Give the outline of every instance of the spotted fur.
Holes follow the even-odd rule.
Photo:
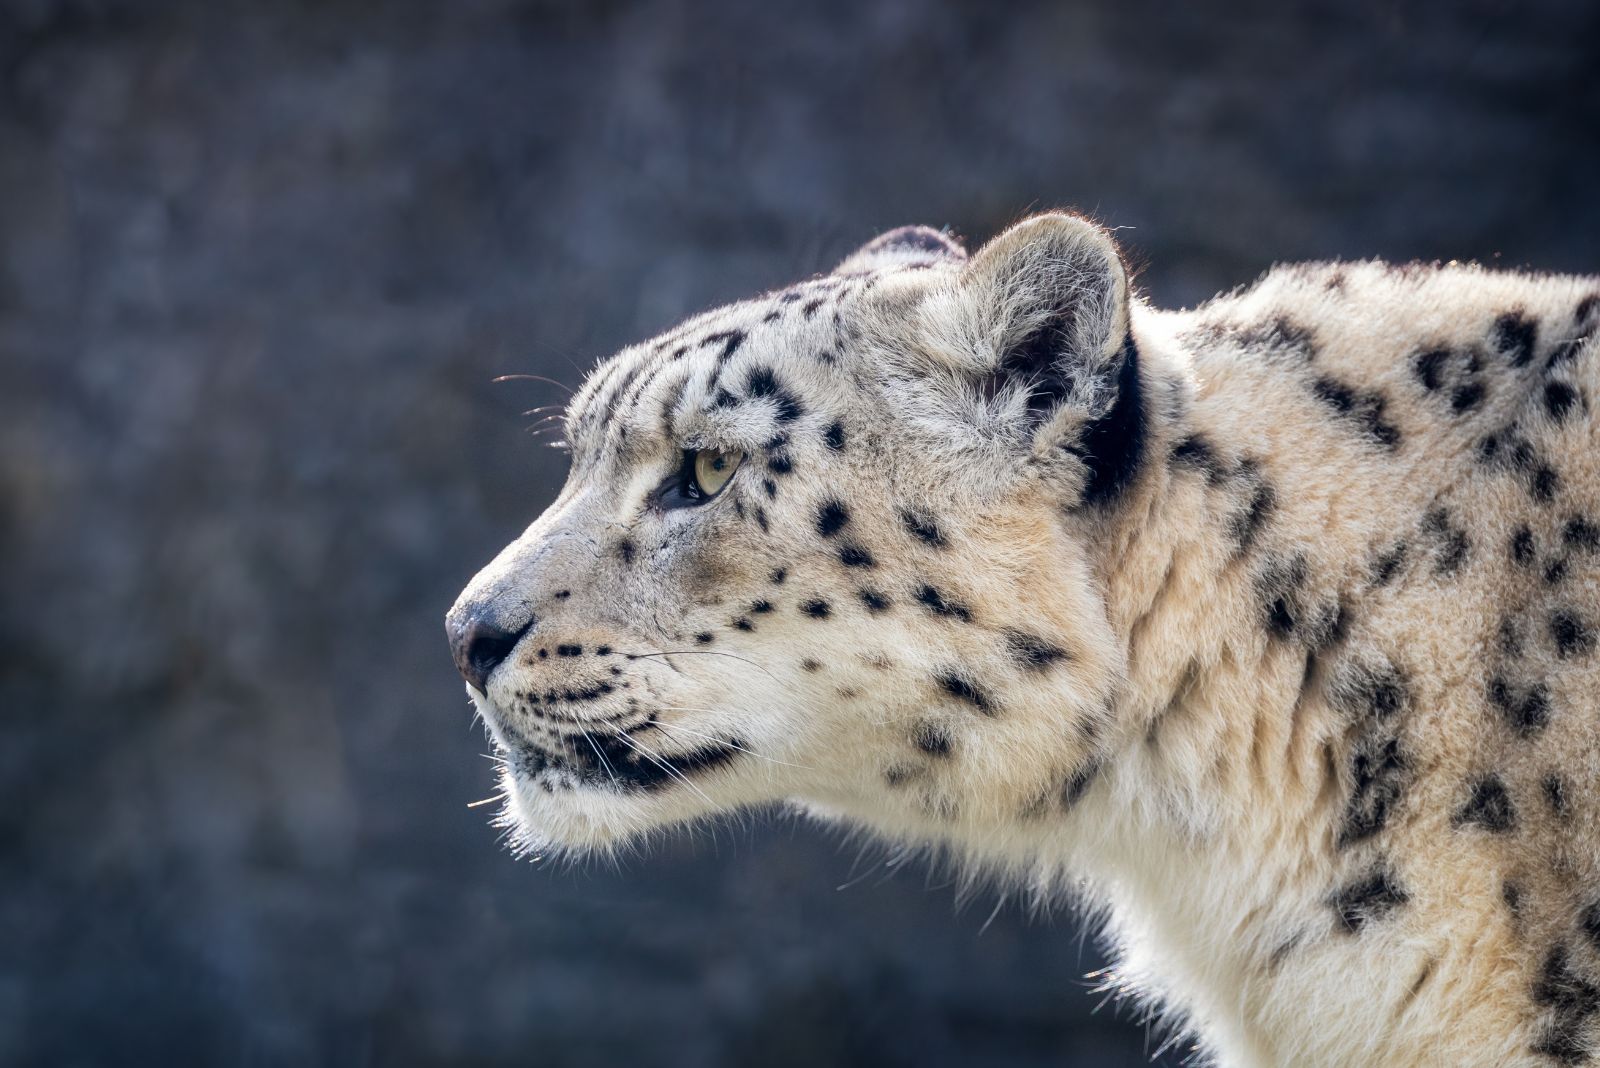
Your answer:
[[[600,364],[567,409],[572,475],[552,507],[471,583],[448,621],[474,698],[506,760],[504,823],[527,852],[600,850],[716,812],[779,801],[1005,874],[1050,895],[1071,886],[1102,906],[1121,954],[1115,984],[1182,1012],[1222,1065],[1550,1065],[1594,1063],[1600,1040],[1600,489],[1591,402],[1600,386],[1600,280],[1381,263],[1291,266],[1191,311],[1159,311],[1136,297],[1108,233],[1073,215],[1025,220],[970,256],[946,234],[910,227],[878,237],[827,275],[697,317]],[[669,504],[691,452],[740,452],[744,465],[710,501]],[[482,626],[501,637],[473,652],[468,638]]]

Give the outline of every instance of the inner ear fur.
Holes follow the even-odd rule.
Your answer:
[[[1025,408],[1031,423],[1047,422],[1060,406],[1069,403],[1092,419],[1116,400],[1128,331],[1128,281],[1122,259],[1106,231],[1080,216],[1047,213],[1018,223],[983,247],[963,270],[961,284],[979,318],[978,337],[985,350],[978,355],[988,365],[979,389],[991,397],[1009,389],[1026,390]]]
[[[933,387],[928,393],[943,410],[936,415],[978,431],[975,440],[953,425],[956,439],[1021,443],[1038,462],[1035,471],[1060,474],[1084,506],[1104,506],[1120,498],[1142,467],[1148,430],[1138,353],[1129,326],[1130,290],[1124,262],[1106,231],[1082,217],[1047,213],[1017,224],[980,249],[962,269],[918,295],[914,342],[901,348],[909,371]]]

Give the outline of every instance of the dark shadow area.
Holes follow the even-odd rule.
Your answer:
[[[1595,271],[1600,163],[1600,7],[1586,1],[1186,5],[1146,0],[1080,4],[604,3],[0,1],[0,1064],[284,1064],[1137,1066],[1159,1043],[1082,979],[1101,964],[1068,914],[1036,920],[983,894],[962,911],[937,872],[862,862],[831,833],[763,817],[698,844],[679,839],[621,866],[571,870],[514,863],[486,825],[493,772],[446,650],[441,617],[463,583],[555,494],[565,458],[526,437],[523,410],[563,399],[558,388],[492,377],[526,371],[574,384],[595,360],[696,310],[825,269],[876,232],[910,221],[944,225],[979,241],[1035,207],[1077,206],[1118,228],[1156,302],[1185,305],[1251,279],[1272,261],[1332,257],[1440,258]]]

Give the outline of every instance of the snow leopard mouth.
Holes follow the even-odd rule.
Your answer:
[[[686,750],[668,751],[633,736],[656,727],[654,714],[648,720],[629,729],[591,730],[564,736],[558,749],[519,739],[506,756],[512,773],[547,790],[583,788],[619,790],[626,792],[658,792],[676,785],[692,785],[693,779],[731,764],[749,750],[740,739],[713,740]]]

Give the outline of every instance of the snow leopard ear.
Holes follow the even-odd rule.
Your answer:
[[[976,418],[1008,427],[1040,458],[1074,456],[1085,466],[1084,501],[1107,500],[1130,479],[1143,451],[1144,420],[1135,347],[1129,331],[1129,283],[1122,259],[1106,230],[1079,216],[1046,213],[1018,223],[981,248],[948,287],[923,305],[924,330],[957,365],[949,367],[968,382],[967,394],[977,400]]]
[[[1046,213],[1017,224],[984,246],[962,272],[962,286],[975,316],[981,357],[988,366],[987,392],[993,395],[1008,389],[1024,391],[1029,416],[1042,423],[1061,404],[1071,402],[1093,414],[1114,397],[1128,329],[1129,284],[1121,257],[1106,230],[1078,216]]]
[[[887,232],[875,238],[843,260],[835,270],[834,274],[846,274],[882,268],[945,263],[959,264],[966,260],[968,254],[961,245],[944,232],[918,225],[901,227]]]

